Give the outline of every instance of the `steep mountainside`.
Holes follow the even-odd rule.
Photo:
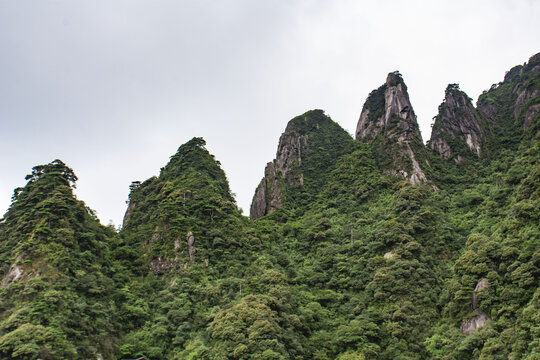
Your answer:
[[[519,139],[524,136],[530,139],[537,137],[539,130],[538,126],[540,114],[540,54],[536,54],[530,58],[527,64],[516,66],[506,73],[504,81],[493,85],[479,97],[477,104],[478,110],[488,121],[488,145],[494,156],[507,149],[514,150],[519,143]]]
[[[458,84],[451,84],[446,88],[444,101],[439,107],[439,113],[436,117],[433,126],[429,147],[445,159],[452,159],[455,163],[459,163],[465,157],[470,153],[480,157],[482,151],[482,147],[485,140],[484,127],[481,125],[482,121],[476,111],[469,98],[464,92],[460,91]]]
[[[29,181],[25,187],[16,189],[11,206],[0,223],[0,257],[2,261],[0,293],[0,359],[85,359],[103,356],[110,358],[116,345],[110,335],[115,332],[114,314],[115,308],[113,300],[116,290],[109,252],[110,239],[115,235],[113,230],[101,226],[91,210],[73,196],[72,189],[77,178],[71,169],[58,159],[48,164],[34,167],[32,173],[25,178]]]
[[[332,169],[334,165],[333,161],[351,149],[352,140],[346,131],[324,114],[323,110],[312,110],[291,120],[280,138],[275,160],[267,164],[264,177],[255,192],[251,207],[250,215],[253,220],[270,213],[283,206],[286,201],[294,201],[293,197],[297,197],[299,191],[309,194],[313,194],[317,187],[321,186],[327,177],[326,173]],[[325,166],[325,171],[319,171],[318,167]]]
[[[156,274],[175,268],[185,268],[191,263],[220,263],[214,258],[210,258],[208,251],[217,237],[222,244],[228,246],[237,245],[236,230],[241,228],[244,221],[237,208],[224,173],[219,164],[204,147],[205,143],[202,138],[194,138],[181,147],[166,166],[162,168],[160,176],[151,178],[142,183],[136,182],[132,183],[128,209],[125,216],[121,239],[131,246],[135,247],[141,260]],[[213,233],[219,228],[219,236]]]
[[[425,184],[427,180],[423,167],[427,165],[421,136],[415,114],[408,95],[406,86],[399,72],[389,73],[385,84],[371,92],[363,107],[356,129],[356,139],[373,145],[379,163],[388,173],[402,176],[413,184]]]
[[[389,73],[386,83],[368,96],[358,123],[355,140],[320,110],[309,111],[291,120],[280,139],[276,159],[267,165],[265,175],[254,195],[250,219],[240,214],[218,161],[206,150],[203,138],[194,138],[181,146],[158,176],[132,184],[122,230],[118,231],[101,226],[91,211],[71,193],[77,176],[60,160],[34,168],[25,187],[15,190],[11,207],[0,222],[0,358],[19,360],[42,359],[204,359],[258,360],[447,359],[537,359],[540,349],[540,132],[540,54],[508,72],[503,81],[481,94],[475,109],[467,95],[452,83],[446,90],[428,146],[423,145],[406,87],[399,73]]]

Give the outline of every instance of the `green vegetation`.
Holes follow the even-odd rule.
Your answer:
[[[12,205],[0,222],[0,359],[118,359],[142,357],[158,359],[536,359],[540,350],[540,289],[540,165],[539,116],[534,117],[526,130],[521,129],[527,108],[537,104],[534,97],[528,100],[515,119],[516,88],[538,89],[537,76],[519,67],[508,72],[504,82],[482,95],[478,103],[495,105],[492,115],[482,112],[486,126],[486,151],[457,165],[429,152],[415,139],[411,144],[421,164],[428,162],[429,185],[413,185],[385,171],[382,142],[367,144],[354,140],[320,110],[311,111],[290,121],[288,129],[298,137],[309,136],[309,145],[295,171],[302,173],[304,185],[282,183],[286,198],[281,208],[252,222],[239,212],[220,164],[206,149],[203,138],[194,138],[180,147],[157,177],[131,183],[128,210],[123,229],[117,232],[100,224],[91,210],[71,192],[78,177],[60,159],[34,168],[25,187],[14,190]],[[483,314],[488,318],[486,324],[467,335],[461,331],[462,324]],[[370,96],[370,113],[379,112],[381,87]],[[489,285],[475,292],[481,279]]]

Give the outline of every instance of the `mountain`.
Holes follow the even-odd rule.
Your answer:
[[[429,147],[440,155],[443,159],[452,159],[455,163],[459,163],[465,157],[472,153],[477,157],[481,156],[483,143],[485,142],[485,126],[482,125],[482,120],[471,102],[471,100],[464,92],[459,89],[459,85],[455,84],[449,84],[445,92],[445,98],[443,102],[439,107],[439,113],[435,118],[429,143]]]
[[[0,223],[0,257],[2,261],[0,293],[0,358],[13,359],[72,359],[93,358],[112,355],[116,345],[110,335],[116,331],[114,316],[114,300],[116,289],[109,248],[110,240],[115,235],[114,231],[101,225],[92,211],[85,204],[74,197],[72,190],[77,179],[73,171],[59,159],[48,164],[36,166],[26,178],[27,186],[15,190],[12,204]]]
[[[373,145],[379,165],[389,173],[402,176],[413,184],[425,184],[428,180],[424,172],[425,160],[424,149],[419,128],[413,108],[408,95],[407,88],[400,73],[394,72],[387,75],[386,83],[370,93],[363,107],[356,129],[356,139]]]
[[[157,274],[173,268],[185,268],[192,262],[205,263],[217,261],[209,257],[208,251],[216,242],[214,232],[219,229],[221,243],[225,246],[239,245],[235,237],[236,229],[241,228],[244,221],[231,194],[228,182],[220,165],[204,147],[206,142],[201,138],[193,138],[179,148],[177,153],[173,155],[158,177],[153,177],[141,183],[137,182],[132,183],[128,208],[125,215],[121,239],[134,248],[135,252],[140,255],[139,260]]]
[[[351,147],[352,140],[346,131],[324,114],[323,110],[312,110],[291,120],[280,138],[275,159],[267,164],[264,177],[256,189],[251,206],[250,217],[256,219],[270,213],[283,206],[284,203],[294,201],[293,197],[299,192],[305,195],[314,193],[324,182],[327,177],[327,173],[333,168],[335,160],[348,151]]]
[[[485,91],[474,104],[456,83],[448,85],[427,145],[423,145],[405,83],[399,73],[390,73],[384,85],[370,93],[362,109],[355,137],[351,136],[320,110],[312,110],[290,120],[279,141],[276,158],[266,166],[264,177],[254,193],[250,219],[240,213],[219,162],[207,151],[204,139],[196,137],[183,144],[156,176],[132,183],[122,230],[102,226],[92,211],[72,195],[77,177],[60,159],[33,169],[24,188],[15,189],[12,205],[0,223],[0,358],[14,359],[296,359],[535,359],[540,351],[539,317],[540,221],[540,53],[506,73],[504,80]]]

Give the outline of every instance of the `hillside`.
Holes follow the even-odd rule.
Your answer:
[[[204,139],[195,137],[181,146],[155,178],[133,182],[121,231],[101,226],[92,211],[71,192],[77,179],[72,169],[59,160],[34,167],[24,188],[15,189],[12,205],[0,221],[0,358],[25,359],[229,359],[536,359],[540,350],[540,286],[540,53],[508,72],[503,81],[483,93],[475,104],[456,84],[448,84],[427,145],[423,144],[405,81],[398,72],[389,73],[384,84],[371,92],[361,110],[354,139],[321,110],[311,110],[290,120],[278,143],[275,159],[267,164],[263,178],[254,193],[250,219],[241,215],[219,162],[206,149]]]

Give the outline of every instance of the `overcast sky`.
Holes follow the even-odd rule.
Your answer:
[[[77,197],[96,211],[103,224],[121,224],[130,182],[155,176],[182,143],[197,135],[206,138],[208,150],[221,162],[239,205],[247,215],[254,191],[264,172],[265,163],[274,159],[279,137],[289,119],[313,108],[322,109],[352,135],[363,104],[369,92],[384,83],[387,73],[398,69],[404,77],[425,141],[430,137],[430,125],[449,83],[456,83],[475,100],[483,90],[502,80],[505,72],[540,51],[540,0],[436,1],[279,1],[229,0],[207,1],[48,1],[0,0],[0,146],[3,162],[0,178],[0,214],[6,212],[14,188],[25,184],[24,176],[35,166],[60,158],[78,174]]]

